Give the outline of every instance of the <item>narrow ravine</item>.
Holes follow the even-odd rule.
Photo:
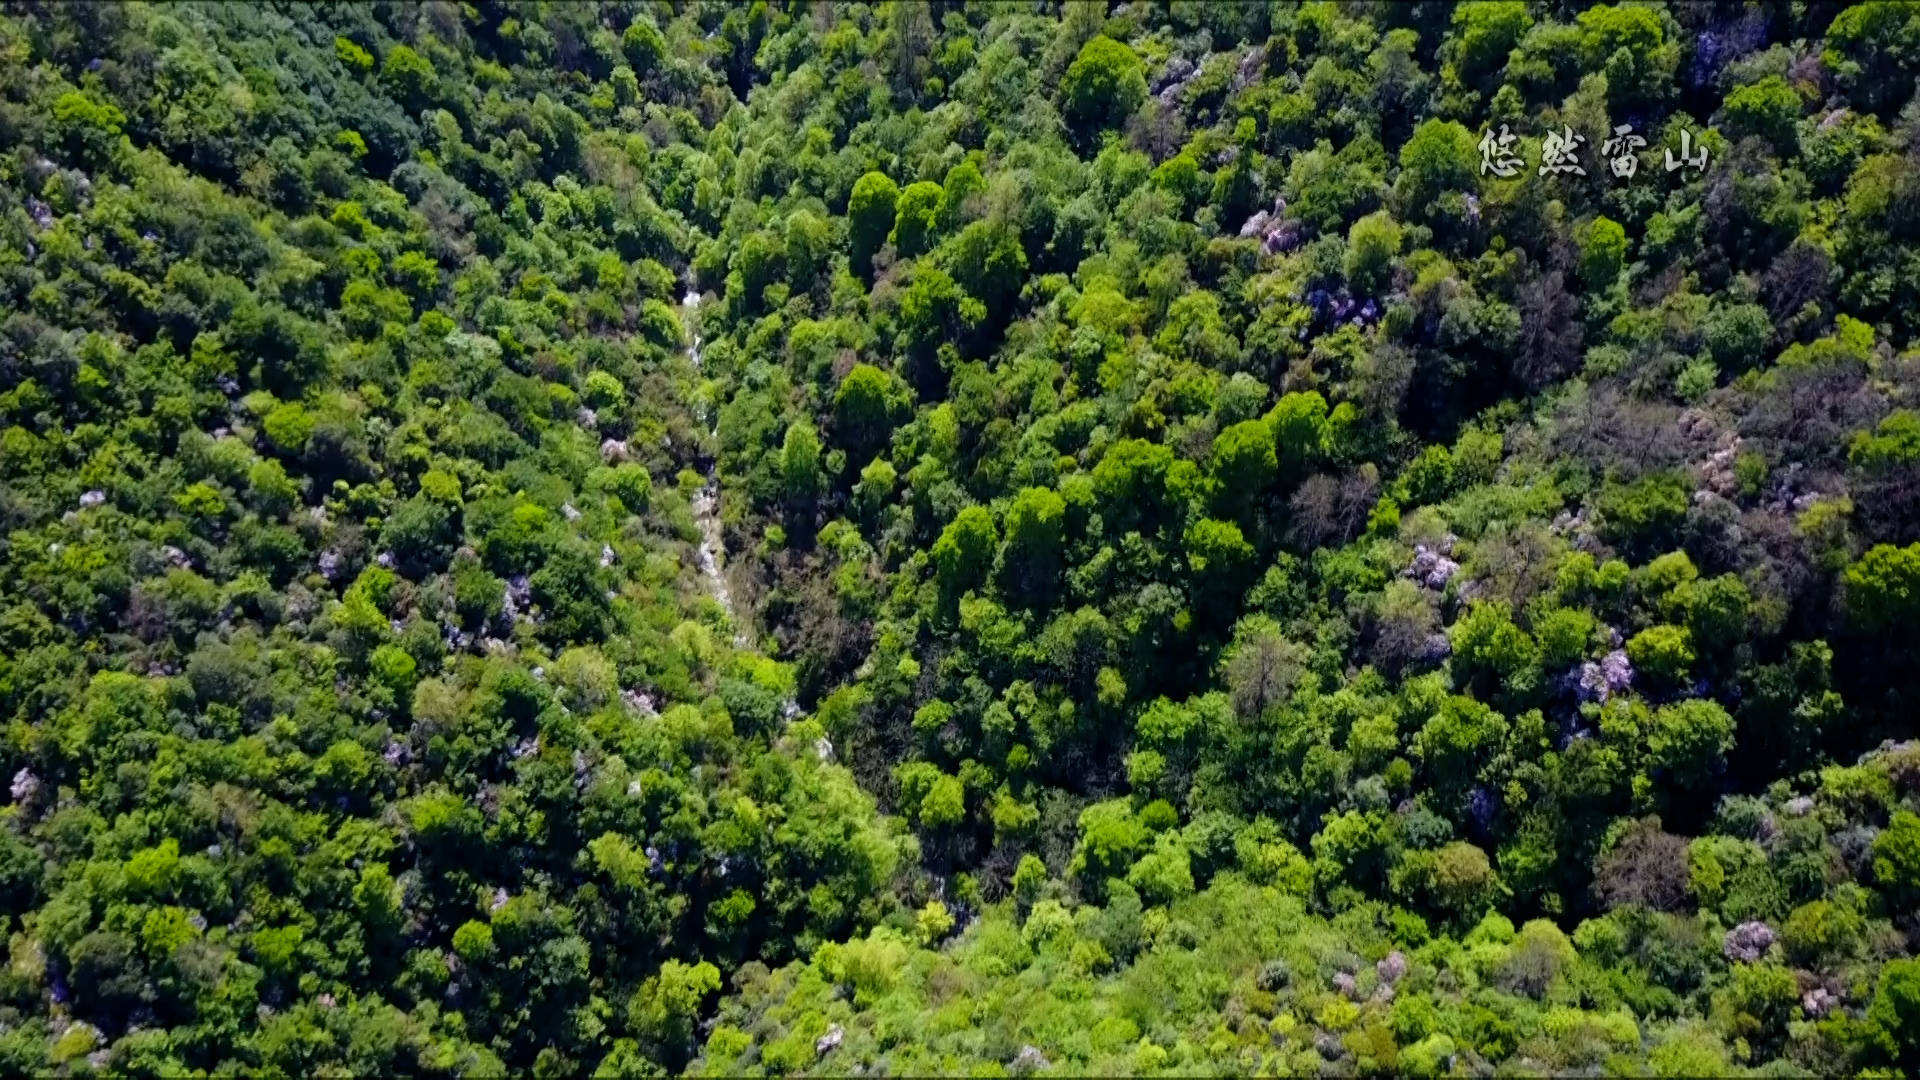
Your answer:
[[[731,591],[724,572],[726,555],[719,512],[719,492],[717,462],[717,456],[704,464],[705,483],[692,500],[692,509],[701,537],[697,552],[700,571],[714,597],[734,627],[733,638],[736,647],[745,648],[750,643],[733,603]],[[696,321],[702,296],[690,285],[683,298],[683,317],[690,339],[688,355],[696,370],[700,370],[702,341]],[[717,437],[718,413],[716,408],[710,420],[710,432]]]
[[[703,465],[705,482],[692,500],[692,509],[701,538],[697,550],[699,569],[710,591],[733,627],[733,642],[736,648],[749,648],[753,642],[734,604],[731,589],[725,574],[726,554],[719,510],[719,480],[716,454]],[[683,318],[689,337],[688,355],[696,370],[701,370],[701,339],[696,318],[703,297],[690,283],[682,301]],[[833,760],[832,742],[823,736],[815,742],[815,752],[823,760]],[[782,702],[781,715],[790,722],[803,714],[793,699]],[[715,438],[717,450],[718,410],[716,406],[710,419],[710,432]]]

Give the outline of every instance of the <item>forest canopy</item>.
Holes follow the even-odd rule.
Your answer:
[[[23,4],[0,7],[0,849],[0,1071],[9,1075],[1314,1074],[1908,1075],[1920,1070],[1920,307],[1920,5],[1901,3],[1246,2],[426,3]]]

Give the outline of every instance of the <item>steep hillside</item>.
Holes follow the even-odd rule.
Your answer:
[[[1920,1069],[1920,761],[1912,683],[1920,665],[1920,103],[1920,6],[1901,4],[485,3],[5,5],[0,22],[0,774],[12,779],[0,834],[0,1071],[10,1074],[1303,1073],[1897,1074]]]

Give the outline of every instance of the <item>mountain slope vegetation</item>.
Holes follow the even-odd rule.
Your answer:
[[[11,783],[0,829],[0,1071],[23,1074],[1547,1073],[1900,1075],[1920,1068],[1920,749],[1913,723],[1920,640],[1920,102],[1920,7],[1898,3],[499,3],[15,5],[0,15],[0,771]]]

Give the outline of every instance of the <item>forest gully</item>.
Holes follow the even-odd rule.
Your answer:
[[[1920,1074],[1920,308],[1920,4],[1897,2],[654,3],[416,2],[0,5],[0,1074],[5,1076],[1328,1075],[1906,1076]]]

